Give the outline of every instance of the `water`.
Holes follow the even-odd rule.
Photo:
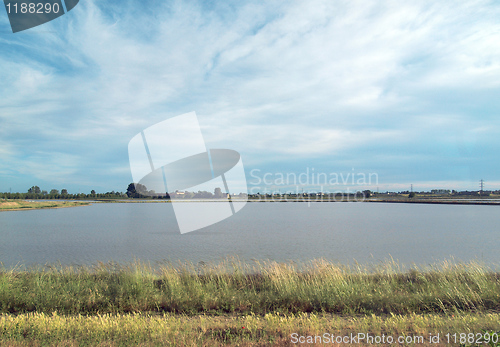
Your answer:
[[[0,260],[7,268],[17,264],[29,265],[60,262],[64,264],[94,264],[99,261],[131,262],[137,259],[153,263],[169,261],[210,262],[237,255],[242,261],[262,260],[291,261],[301,262],[319,258],[349,264],[354,262],[376,264],[392,258],[405,265],[426,265],[452,258],[457,261],[479,260],[488,264],[500,265],[500,217],[499,206],[393,204],[373,203],[266,203],[254,202],[248,204],[233,217],[201,230],[180,235],[171,205],[162,203],[100,203],[82,207],[46,210],[0,212]]]

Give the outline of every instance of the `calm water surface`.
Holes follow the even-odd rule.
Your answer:
[[[17,264],[27,265],[60,262],[64,264],[94,264],[98,261],[128,262],[138,259],[151,262],[178,261],[203,262],[216,261],[235,255],[242,260],[306,261],[321,258],[336,262],[373,264],[393,258],[406,265],[425,265],[452,258],[458,261],[478,260],[490,264],[500,265],[500,206],[394,204],[372,203],[253,203],[248,204],[233,217],[201,230],[180,235],[171,205],[160,203],[99,203],[83,207],[46,210],[0,212],[0,260],[7,268]]]

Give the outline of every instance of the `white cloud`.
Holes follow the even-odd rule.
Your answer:
[[[306,2],[241,4],[233,6],[215,3],[210,11],[203,4],[179,2],[158,7],[154,15],[138,2],[104,3],[86,0],[67,15],[47,25],[55,29],[56,34],[41,34],[36,27],[29,33],[0,39],[13,51],[0,53],[0,92],[0,136],[15,147],[19,158],[34,158],[34,148],[45,153],[26,168],[40,173],[45,162],[55,165],[54,169],[69,180],[95,159],[95,165],[107,165],[112,155],[115,166],[127,159],[123,151],[131,137],[141,130],[166,118],[191,111],[197,111],[206,138],[216,146],[225,146],[253,156],[248,162],[265,164],[273,157],[279,160],[293,160],[298,157],[324,158],[349,153],[352,159],[363,163],[372,159],[365,154],[378,145],[385,157],[401,156],[400,149],[408,151],[407,156],[430,156],[426,142],[436,141],[436,148],[447,146],[457,138],[474,134],[488,135],[498,131],[500,124],[480,125],[482,119],[492,119],[498,109],[494,98],[500,79],[499,6],[488,1],[438,2],[427,1],[416,3],[343,1],[317,1]],[[471,93],[484,91],[492,93],[478,105]],[[53,158],[66,155],[63,165]],[[443,139],[438,135],[444,127],[448,133]]]

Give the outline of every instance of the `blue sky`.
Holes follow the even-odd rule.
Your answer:
[[[483,178],[488,189],[500,189],[500,101],[500,3],[492,1],[421,1],[417,2],[381,1],[258,1],[104,1],[82,0],[71,12],[49,23],[12,35],[5,10],[0,8],[0,191],[25,191],[34,184],[46,190],[67,188],[70,192],[123,191],[132,180],[127,153],[128,142],[143,129],[171,117],[195,110],[208,147],[234,149],[241,153],[250,187],[256,186],[256,176],[312,172],[339,175],[377,173],[378,183],[353,185],[352,189],[408,190],[412,183],[416,191],[442,188],[475,190]],[[293,190],[274,181],[267,189]],[[341,191],[350,184],[322,188]],[[304,190],[320,188],[306,183]]]

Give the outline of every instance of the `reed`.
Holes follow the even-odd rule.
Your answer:
[[[418,314],[379,316],[374,315],[346,317],[334,315],[301,313],[293,315],[269,314],[261,316],[252,315],[223,317],[201,315],[192,317],[167,313],[156,315],[125,314],[84,316],[80,315],[69,316],[54,314],[34,313],[15,315],[0,315],[0,345],[5,346],[141,346],[223,346],[231,345],[252,347],[257,346],[292,346],[293,336],[322,336],[326,333],[341,336],[364,334],[374,336],[392,336],[395,340],[400,336],[411,342],[404,345],[460,345],[460,334],[477,334],[488,328],[493,332],[499,329],[500,314],[474,314],[468,313],[446,316],[433,314],[423,315]],[[429,344],[429,335],[440,336],[440,344]],[[358,339],[354,345],[365,346],[374,345]],[[340,344],[324,343],[327,345],[337,346]],[[462,343],[468,346],[473,344]]]
[[[477,263],[459,264],[451,262],[444,262],[433,266],[404,269],[394,261],[376,266],[362,266],[350,267],[319,260],[303,264],[266,262],[257,262],[249,265],[234,259],[228,259],[216,264],[163,264],[155,267],[139,262],[123,265],[109,263],[86,267],[48,265],[29,269],[21,268],[0,271],[0,313],[19,314],[33,312],[48,314],[56,311],[61,314],[81,315],[168,312],[189,315],[251,314],[262,315],[269,313],[291,314],[306,313],[328,313],[340,315],[350,315],[419,314],[423,313],[450,314],[469,312],[500,312],[500,275]]]

